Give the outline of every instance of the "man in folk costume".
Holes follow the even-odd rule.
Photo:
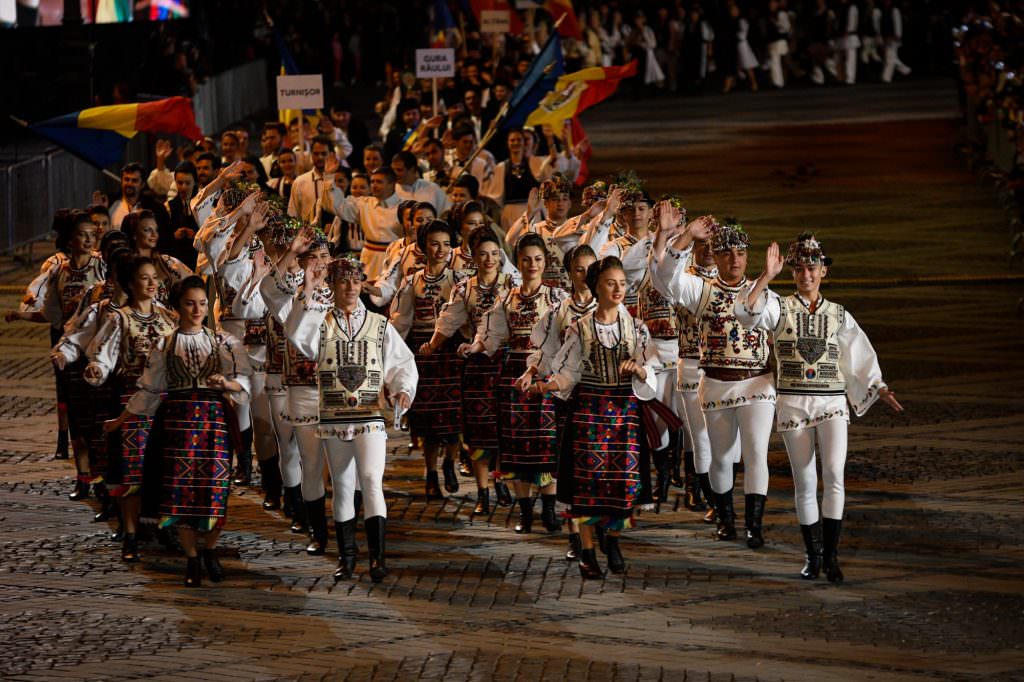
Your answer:
[[[340,555],[335,580],[352,578],[356,560],[354,495],[356,476],[360,478],[370,559],[371,580],[379,583],[387,574],[384,555],[387,511],[383,490],[387,437],[382,408],[385,394],[394,402],[397,417],[413,403],[418,377],[414,356],[386,317],[367,311],[359,296],[365,276],[361,261],[345,257],[333,260],[326,268],[322,262],[314,262],[306,275],[305,296],[293,304],[286,323],[286,333],[303,355],[317,363],[320,399],[317,435],[325,444],[334,492],[334,516]]]
[[[624,232],[617,237],[605,243],[598,252],[601,258],[612,256],[619,258],[626,273],[628,288],[624,303],[630,314],[636,317],[640,286],[648,270],[648,259],[653,242],[654,236],[650,229],[653,203],[642,182],[633,175],[626,175],[617,185],[613,185],[612,189],[620,189],[621,205],[619,212],[620,227],[624,227]]]
[[[571,207],[571,183],[567,177],[561,174],[556,174],[541,184],[538,196],[548,214],[546,218],[531,222],[538,213],[538,207],[532,202],[524,215],[512,225],[506,236],[508,245],[513,248],[522,236],[528,233],[536,233],[544,240],[547,250],[546,265],[542,281],[544,285],[570,291],[573,286],[564,266],[564,254],[580,242],[580,236],[574,233],[556,239],[555,236],[569,219],[569,211]]]
[[[708,221],[696,220],[685,226],[679,225],[677,209],[670,205],[663,207],[660,226],[651,259],[653,283],[660,293],[675,304],[683,306],[697,317],[701,339],[701,367],[704,372],[699,391],[713,453],[710,477],[718,520],[717,538],[731,541],[736,535],[733,495],[735,449],[740,449],[744,465],[746,540],[749,548],[763,547],[762,521],[768,488],[767,451],[776,394],[768,363],[768,335],[762,330],[748,330],[737,320],[733,308],[736,297],[749,286],[745,274],[749,237],[740,225],[720,225],[709,234]],[[685,271],[692,239],[710,239],[718,270],[718,277],[710,282]]]
[[[765,272],[735,300],[736,317],[749,329],[764,329],[773,335],[777,367],[777,429],[783,436],[792,467],[797,514],[806,549],[805,565],[800,574],[805,579],[816,579],[823,567],[829,582],[838,583],[844,579],[836,558],[845,498],[844,481],[849,413],[847,402],[860,417],[879,399],[898,412],[904,410],[883,380],[875,351],[863,330],[844,307],[821,297],[820,285],[832,261],[812,234],[803,233],[791,244],[784,262],[778,245],[773,243],[767,251]],[[781,272],[785,263],[791,267],[797,292],[785,298],[767,289],[769,282]],[[820,514],[817,499],[816,454],[822,460],[823,496]]]

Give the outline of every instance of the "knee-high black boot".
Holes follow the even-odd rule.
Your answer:
[[[842,524],[841,519],[835,519],[823,518],[822,524],[823,534],[823,549],[822,564],[827,578],[831,583],[840,584],[844,578],[838,562],[837,550]]]
[[[307,553],[311,555],[323,555],[326,551],[328,533],[325,507],[326,495],[316,500],[304,502],[308,519],[311,540],[306,549]]]
[[[727,541],[736,539],[735,514],[733,503],[733,489],[723,493],[716,493],[717,504],[716,505],[717,527],[716,535],[719,540]]]
[[[301,485],[297,485],[290,487],[285,487],[283,491],[285,498],[291,506],[292,510],[292,523],[290,529],[292,533],[304,534],[308,532],[308,522],[305,504],[301,495]]]
[[[542,494],[542,522],[548,532],[555,532],[561,530],[561,523],[556,514],[555,508],[556,498],[556,494]]]
[[[388,573],[386,566],[385,555],[386,518],[382,516],[376,516],[365,520],[365,524],[369,551],[371,580],[375,583],[381,582]]]
[[[685,474],[684,485],[685,492],[684,503],[687,509],[691,511],[704,511],[706,508],[701,486],[698,482],[698,478],[695,469],[695,465],[692,452],[684,452],[683,456],[684,470]]]
[[[338,567],[333,575],[335,581],[346,580],[353,576],[356,564],[358,551],[356,543],[356,518],[343,522],[334,522],[339,551]]]
[[[280,471],[280,459],[278,454],[269,459],[258,461],[265,498],[261,506],[266,510],[277,510],[281,508],[282,488],[283,484]]]
[[[252,464],[252,444],[253,438],[252,427],[240,432],[241,442],[238,452],[236,454],[236,464],[232,483],[239,486],[247,485],[251,482]]]
[[[753,549],[759,548],[764,545],[764,541],[762,531],[762,523],[766,500],[766,496],[757,494],[747,494],[745,497],[745,531],[747,546]]]
[[[685,441],[685,431],[680,429],[672,435],[670,444],[671,482],[674,487],[681,488],[685,488],[685,481],[681,474],[681,468],[684,456],[683,449]]]
[[[656,472],[656,482],[653,491],[652,497],[655,502],[666,502],[668,498],[669,488],[671,481],[671,474],[670,449],[666,448],[665,449],[655,450],[651,453],[652,459]]]
[[[707,472],[702,474],[697,474],[697,481],[701,491],[708,504],[708,509],[703,519],[704,523],[716,523],[716,505],[717,504],[716,495],[710,485],[710,476]]]
[[[533,499],[530,497],[524,497],[517,500],[520,510],[519,520],[514,529],[517,534],[522,534],[532,532],[533,512]]]
[[[809,525],[800,525],[801,532],[805,545],[805,563],[800,573],[801,577],[806,580],[816,579],[820,574],[822,559],[822,525],[819,520]]]

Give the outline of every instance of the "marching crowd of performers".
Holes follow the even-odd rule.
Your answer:
[[[239,179],[233,163],[190,201],[197,222],[195,269],[159,251],[157,220],[147,208],[125,213],[114,230],[105,211],[61,210],[55,218],[58,247],[9,319],[50,323],[60,405],[78,474],[72,500],[94,493],[104,503],[97,518],[119,517],[123,561],[138,561],[147,521],[165,541],[172,526],[187,558],[185,585],[225,579],[216,552],[232,484],[249,485],[252,455],[257,458],[266,510],[282,510],[295,533],[309,534],[308,554],[328,553],[330,515],[338,545],[336,580],[352,579],[357,565],[356,516],[363,513],[372,581],[386,577],[386,423],[405,426],[424,456],[425,496],[436,500],[460,490],[459,469],[477,483],[475,515],[490,515],[494,505],[519,507],[515,533],[535,533],[535,493],[540,499],[539,525],[552,534],[568,519],[568,553],[585,578],[600,578],[599,548],[613,574],[626,570],[620,539],[643,507],[667,500],[671,485],[683,488],[686,509],[702,512],[722,542],[737,539],[734,478],[742,462],[744,541],[754,550],[764,544],[762,522],[769,485],[767,450],[774,416],[792,465],[797,515],[807,550],[801,577],[842,581],[838,559],[849,414],[862,415],[877,399],[903,410],[884,382],[872,345],[849,312],[819,293],[831,261],[813,235],[801,234],[785,253],[774,243],[768,248],[763,275],[747,280],[748,235],[737,222],[704,216],[689,221],[678,197],[653,201],[634,175],[591,184],[582,191],[582,213],[571,215],[571,180],[557,172],[538,185],[503,229],[470,194],[399,199],[392,167],[370,173],[371,196],[314,196],[335,217],[326,233],[288,212],[281,199]],[[783,297],[767,287],[788,264],[797,292]],[[816,460],[822,461],[823,497],[819,512]],[[333,491],[328,512],[324,462]]]

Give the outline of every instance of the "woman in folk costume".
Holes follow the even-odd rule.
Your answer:
[[[74,210],[55,223],[58,233],[56,242],[58,251],[65,253],[66,258],[56,259],[41,281],[33,287],[32,300],[20,310],[8,312],[5,319],[9,322],[15,320],[48,323],[55,328],[64,329],[76,311],[84,294],[95,285],[104,281],[106,274],[105,264],[94,251],[96,244],[96,229],[86,211]],[[85,499],[88,495],[91,476],[88,446],[94,424],[94,413],[91,400],[91,391],[82,374],[87,363],[80,354],[76,361],[66,364],[58,373],[58,400],[64,399],[67,409],[70,435],[77,474],[76,486],[68,498],[74,500]]]
[[[159,286],[157,300],[162,304],[166,303],[170,287],[194,273],[189,267],[175,257],[159,253],[157,246],[160,234],[155,215],[150,210],[142,210],[128,214],[122,222],[121,231],[125,233],[136,255],[149,258],[156,269]]]
[[[515,249],[517,265],[522,277],[522,284],[510,290],[485,313],[474,340],[460,347],[458,353],[464,357],[483,352],[492,357],[501,349],[505,349],[498,389],[499,418],[499,470],[494,477],[511,475],[520,511],[519,521],[514,529],[518,533],[532,532],[533,514],[532,485],[540,488],[542,503],[542,522],[550,533],[562,527],[555,513],[557,458],[556,420],[551,396],[520,391],[515,384],[525,371],[528,358],[538,348],[531,340],[535,325],[569,296],[564,289],[547,287],[542,281],[548,252],[543,238],[539,234],[528,233],[519,239]]]
[[[120,289],[127,294],[127,305],[105,309],[102,324],[86,351],[89,363],[84,372],[85,379],[93,386],[108,385],[111,391],[109,413],[112,417],[120,414],[136,391],[150,351],[176,327],[173,313],[155,300],[161,286],[156,267],[150,258],[137,256],[116,265]],[[104,478],[110,495],[118,500],[123,530],[122,561],[138,561],[139,555],[136,534],[140,516],[143,475],[143,460],[151,424],[149,416],[130,415],[122,425],[119,433],[109,434],[106,445],[107,470]]]
[[[398,221],[403,227],[404,239],[393,241],[386,249],[380,277],[373,283],[367,283],[363,288],[374,305],[385,308],[389,306],[404,278],[418,267],[422,267],[424,260],[423,256],[414,251],[407,253],[406,249],[415,247],[417,228],[415,221],[416,209],[420,202],[411,199],[404,200],[398,205],[396,212]],[[422,213],[424,222],[428,222],[436,218],[436,211],[432,204],[426,204]]]
[[[736,536],[733,496],[735,451],[740,450],[744,467],[746,542],[753,550],[764,545],[762,522],[769,481],[767,451],[776,394],[768,363],[768,335],[762,330],[745,328],[737,319],[733,310],[735,299],[749,286],[745,274],[749,237],[740,225],[718,225],[709,233],[710,219],[698,219],[685,226],[679,225],[677,209],[668,204],[661,212],[662,220],[651,258],[653,283],[661,294],[677,305],[683,306],[697,318],[700,331],[701,367],[705,373],[701,380],[700,395],[712,451],[710,482],[715,498],[719,540],[733,540]],[[718,271],[717,279],[709,281],[686,272],[692,240],[710,239]],[[664,248],[673,241],[673,248]]]
[[[288,337],[304,355],[316,363],[319,385],[317,435],[325,445],[333,486],[333,512],[339,548],[339,560],[334,580],[351,579],[357,558],[355,492],[357,476],[360,482],[370,559],[370,575],[374,583],[386,577],[385,546],[387,508],[383,492],[387,437],[382,410],[384,390],[394,403],[396,417],[411,406],[416,392],[418,376],[415,358],[397,331],[384,316],[367,311],[359,297],[365,276],[362,263],[357,259],[343,257],[330,262],[312,261],[306,273],[304,291],[292,307],[285,326]]]
[[[229,493],[232,449],[237,447],[237,423],[231,404],[243,405],[248,399],[248,358],[241,341],[223,332],[216,332],[204,326],[209,308],[205,284],[199,276],[190,276],[174,286],[168,301],[179,316],[178,327],[151,349],[137,392],[130,399],[120,416],[103,424],[108,433],[122,428],[134,416],[154,417],[144,459],[144,516],[157,516],[161,527],[175,526],[187,559],[185,586],[199,587],[204,566],[210,581],[221,582],[225,576],[215,551],[226,517]],[[203,534],[201,549],[198,535]]]
[[[418,229],[417,246],[426,256],[426,267],[406,277],[392,305],[390,322],[406,340],[410,348],[420,351],[416,360],[419,373],[418,401],[409,414],[409,430],[422,440],[426,474],[426,494],[428,498],[442,498],[437,472],[437,457],[443,453],[443,469],[445,490],[450,493],[458,493],[459,483],[455,465],[459,455],[462,429],[461,360],[455,352],[462,338],[455,337],[426,355],[422,353],[423,346],[432,339],[440,308],[449,300],[460,279],[450,266],[452,248],[458,245],[459,233],[446,222],[436,220]]]
[[[300,459],[301,484],[290,486],[296,471],[290,467],[284,477],[284,491],[294,510],[292,532],[302,532],[307,527],[311,538],[306,550],[309,555],[323,555],[326,551],[328,536],[326,513],[326,491],[324,483],[324,455],[321,441],[317,434],[320,397],[316,363],[308,359],[285,333],[281,381],[285,392],[284,401],[276,400],[279,426],[283,424],[297,445]],[[270,274],[264,277],[260,285],[260,292],[273,320],[279,324],[282,332],[295,301],[321,295],[307,290],[304,283],[305,273],[318,262],[325,265],[331,261],[328,237],[307,225],[298,231]]]
[[[644,486],[641,468],[641,401],[654,398],[656,387],[654,372],[656,354],[644,324],[632,318],[622,304],[627,286],[625,273],[619,260],[612,257],[591,264],[586,278],[597,300],[597,308],[569,326],[566,342],[552,362],[553,373],[549,380],[536,382],[528,390],[537,395],[553,390],[573,403],[564,443],[571,443],[571,456],[563,456],[559,466],[559,499],[570,506],[570,514],[581,530],[580,573],[585,579],[602,577],[594,546],[594,527],[606,531],[605,548],[610,572],[622,573],[626,568],[619,545],[619,532],[632,526],[634,509],[640,504]]]
[[[432,338],[417,349],[421,357],[429,357],[450,343],[450,339],[473,339],[479,330],[482,317],[498,299],[520,282],[500,270],[502,249],[499,237],[489,227],[480,227],[470,237],[475,274],[457,284],[438,316]],[[488,483],[489,472],[495,468],[499,445],[497,429],[498,407],[496,392],[501,369],[502,354],[499,349],[493,356],[477,353],[467,357],[463,365],[462,398],[463,440],[468,449],[477,486],[477,502],[473,515],[489,515],[491,510]],[[512,502],[506,483],[496,477],[494,484],[498,503],[506,507]]]
[[[500,259],[499,271],[518,280],[519,274],[514,265],[506,254],[506,246],[499,228],[488,220],[481,203],[472,200],[453,204],[446,214],[445,221],[460,231],[461,243],[453,252],[452,269],[462,277],[468,278],[476,273],[476,262],[472,249],[472,234],[485,227],[498,238],[501,246],[499,254]]]
[[[879,399],[896,412],[904,410],[884,381],[875,352],[865,333],[845,308],[820,296],[820,285],[832,261],[811,233],[803,233],[790,246],[784,261],[778,245],[773,243],[767,251],[765,271],[735,303],[736,317],[748,328],[766,329],[773,336],[777,367],[777,427],[785,442],[793,473],[797,514],[806,549],[805,563],[800,575],[806,579],[816,579],[823,567],[829,582],[839,583],[844,579],[837,558],[845,495],[844,481],[849,413],[847,402],[860,417]],[[766,287],[782,270],[785,264],[791,267],[797,292],[784,298]],[[822,462],[823,494],[820,515],[817,497],[816,455]]]
[[[570,325],[596,308],[597,302],[587,282],[588,267],[598,259],[590,246],[584,244],[576,247],[565,255],[565,266],[572,281],[572,295],[564,300],[536,323],[531,335],[531,343],[538,348],[528,359],[526,370],[517,381],[517,387],[524,392],[532,385],[536,376],[545,377],[551,373],[551,363],[561,349]],[[570,523],[569,548],[566,554],[567,560],[578,560],[581,548],[579,526],[573,519]],[[558,432],[563,432],[567,415],[564,400],[555,403]]]

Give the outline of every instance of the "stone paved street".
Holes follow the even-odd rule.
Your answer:
[[[388,475],[390,576],[380,585],[370,583],[363,554],[357,580],[334,585],[332,557],[308,557],[279,514],[263,512],[257,488],[235,489],[222,545],[228,581],[194,590],[182,587],[183,559],[152,542],[139,565],[123,565],[107,524],[91,522],[96,503],[69,502],[73,465],[53,459],[55,415],[45,327],[22,323],[0,326],[0,679],[315,680],[1024,680],[1024,324],[1016,313],[1024,279],[1006,278],[1009,231],[992,189],[979,183],[955,158],[955,91],[941,82],[643,102],[616,102],[587,114],[595,176],[631,166],[651,181],[652,194],[679,190],[693,214],[737,215],[753,236],[749,274],[760,272],[767,243],[792,239],[802,229],[814,229],[836,260],[826,295],[845,304],[875,343],[888,381],[907,410],[896,416],[880,404],[851,426],[845,523],[840,555],[847,580],[841,587],[798,579],[803,550],[793,505],[791,475],[781,440],[773,436],[764,549],[712,541],[710,527],[676,501],[644,515],[623,542],[628,572],[584,585],[575,566],[564,561],[564,535],[516,536],[510,508],[500,508],[487,519],[472,519],[474,487],[466,477],[459,495],[425,504],[420,459],[399,433],[392,434]],[[11,308],[30,273],[22,269],[4,275],[0,306]],[[907,284],[931,275],[939,282]]]

